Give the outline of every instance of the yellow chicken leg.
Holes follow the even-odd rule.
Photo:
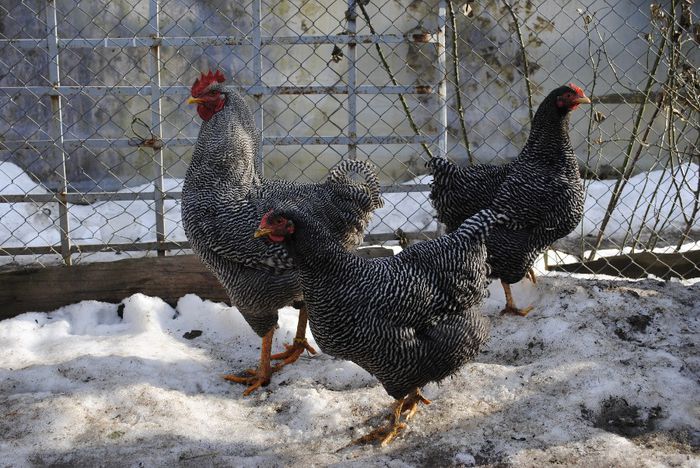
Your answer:
[[[529,306],[525,308],[521,309],[516,307],[513,299],[510,284],[506,283],[505,281],[501,281],[502,287],[503,287],[506,299],[506,304],[505,308],[501,310],[501,314],[509,314],[522,316],[526,316],[533,308],[533,306]]]

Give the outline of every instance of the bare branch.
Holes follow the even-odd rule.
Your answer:
[[[420,131],[413,117],[403,94],[398,94],[399,99],[412,129],[416,135],[421,135]],[[383,66],[387,72],[393,85],[399,85],[382,50],[380,44],[376,41],[375,47]],[[371,33],[371,34],[376,35],[376,31],[371,23],[371,19],[365,7],[364,2],[359,1],[355,4],[359,7]],[[428,145],[424,141],[421,145],[431,160],[434,156]]]
[[[458,117],[459,117],[462,134],[468,158],[469,166],[474,164],[473,156],[471,152],[469,139],[464,118],[464,108],[462,103],[460,82],[459,67],[458,42],[456,28],[456,20],[453,2],[452,0],[448,0],[448,11],[450,16],[451,26],[451,38],[453,58],[452,64],[453,66],[453,72],[455,79],[455,84]]]
[[[530,121],[532,121],[534,115],[533,102],[533,96],[530,78],[529,64],[519,21],[515,13],[513,8],[507,0],[503,0],[503,3],[508,11],[512,18],[518,39],[523,63],[524,75],[526,86],[528,100],[529,114]]]

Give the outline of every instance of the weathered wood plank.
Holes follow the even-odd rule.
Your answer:
[[[643,278],[650,274],[666,279],[671,277],[692,278],[700,276],[700,250],[687,252],[664,254],[645,252],[617,256],[605,257],[594,261],[550,266],[548,269],[556,271],[564,271],[574,273],[587,273],[604,274],[614,276],[621,276],[629,278]]]
[[[0,272],[0,320],[30,311],[44,312],[85,300],[94,300],[116,303],[133,294],[138,293],[159,297],[174,306],[179,298],[189,293],[214,301],[230,303],[227,293],[217,280],[201,263],[195,255],[179,255],[166,257],[147,257],[81,265],[23,268],[10,271]],[[377,257],[393,255],[392,250],[380,247],[364,247],[357,250],[358,256]]]
[[[216,279],[193,254],[167,257],[150,257],[120,260],[115,262],[94,263],[82,265],[24,269],[0,273],[0,319],[9,318],[28,311],[50,311],[63,306],[85,300],[95,300],[115,303],[138,292],[151,296],[158,296],[173,306],[182,295],[190,293],[215,301],[229,302],[226,292]]]

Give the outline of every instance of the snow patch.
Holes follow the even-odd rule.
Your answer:
[[[499,284],[494,283],[483,311],[492,322],[492,338],[476,361],[439,385],[429,385],[423,392],[434,403],[421,409],[404,433],[387,448],[344,448],[350,441],[385,421],[391,401],[377,381],[356,365],[321,354],[308,356],[274,374],[270,386],[242,398],[243,386],[226,383],[220,375],[256,366],[261,342],[234,308],[186,295],[173,308],[160,299],[137,294],[124,299],[121,305],[87,301],[46,313],[29,313],[0,322],[0,401],[3,463],[13,467],[34,464],[96,465],[101,464],[171,466],[179,463],[213,465],[387,465],[392,466],[513,464],[525,466],[560,465],[614,466],[692,465],[700,462],[692,448],[700,427],[697,340],[700,324],[700,285],[680,282],[597,280],[555,277],[541,278],[537,285],[524,281],[513,287],[517,304],[536,306],[527,318],[499,315],[503,302]],[[295,335],[297,311],[288,307],[280,311],[280,325],[272,349],[276,352]],[[203,332],[192,340],[182,336],[194,329]],[[637,435],[620,435],[615,427]]]
[[[476,465],[476,461],[473,455],[469,453],[465,452],[460,452],[455,455],[454,459],[455,463],[459,465],[468,467]]]

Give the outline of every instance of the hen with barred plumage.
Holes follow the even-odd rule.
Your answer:
[[[591,102],[577,85],[570,84],[555,89],[541,103],[534,117],[529,138],[517,159],[503,166],[478,165],[464,168],[459,167],[443,158],[433,158],[426,164],[433,176],[430,198],[437,212],[437,219],[446,225],[448,231],[454,230],[468,217],[485,208],[496,209],[518,223],[495,227],[487,239],[488,261],[492,269],[492,276],[502,281],[507,303],[503,312],[526,315],[532,307],[518,310],[513,301],[509,285],[520,281],[528,272],[535,281],[531,268],[536,258],[555,241],[569,234],[579,223],[583,214],[584,193],[577,162],[569,137],[569,113],[581,104]]]
[[[408,411],[407,420],[415,413],[418,402],[430,403],[420,394],[420,388],[430,382],[437,382],[451,375],[476,355],[488,336],[488,323],[479,310],[486,292],[488,270],[484,239],[493,226],[506,220],[505,216],[485,210],[468,219],[451,233],[437,239],[413,245],[394,256],[374,259],[362,258],[349,252],[328,236],[328,229],[319,220],[292,208],[283,207],[271,210],[261,221],[256,236],[267,236],[273,244],[283,243],[298,266],[312,333],[323,352],[339,358],[353,361],[376,377],[396,402],[391,423],[372,432],[355,442],[367,442],[378,439],[385,445],[406,426],[401,421],[401,413]]]
[[[197,105],[197,112],[203,120],[182,190],[182,218],[185,232],[193,250],[226,288],[232,302],[240,311],[248,323],[263,340],[259,369],[247,371],[250,376],[225,376],[228,380],[248,384],[245,394],[269,383],[272,372],[296,360],[304,350],[314,351],[305,340],[306,316],[297,270],[283,246],[255,239],[253,235],[261,217],[271,204],[282,202],[290,204],[310,216],[324,220],[330,237],[348,250],[359,245],[372,212],[382,204],[377,176],[372,166],[361,161],[344,160],[333,169],[324,183],[303,184],[267,179],[256,172],[253,162],[261,146],[261,135],[243,98],[233,87],[224,85],[225,77],[218,71],[202,75],[193,85],[188,103]],[[283,353],[271,355],[272,339],[278,318],[278,309],[296,303],[302,304],[296,339]],[[282,359],[282,363],[272,368],[269,359]],[[365,182],[355,182],[351,173],[359,174]]]

